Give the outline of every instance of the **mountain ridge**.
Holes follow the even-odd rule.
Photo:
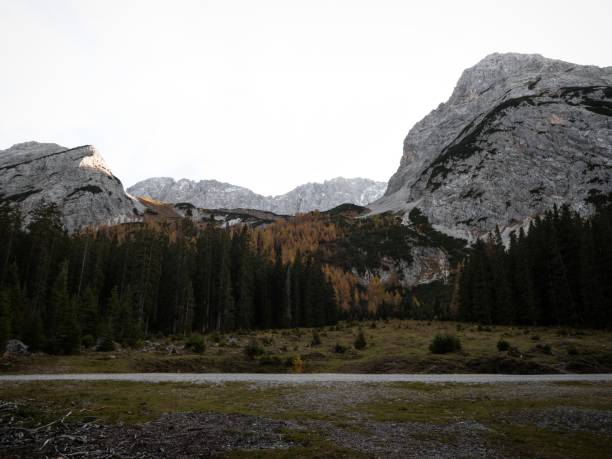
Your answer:
[[[211,179],[207,180],[176,179],[169,177],[153,177],[136,183],[126,190],[131,194],[137,196],[147,196],[164,202],[175,203],[187,202],[202,208],[247,208],[289,215],[317,210],[324,211],[345,203],[365,205],[381,196],[386,188],[386,183],[363,178],[350,178],[338,177],[320,182],[310,182],[298,186],[286,193],[278,195],[261,195],[247,188]]]

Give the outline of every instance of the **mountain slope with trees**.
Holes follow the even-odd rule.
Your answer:
[[[113,340],[130,345],[149,334],[184,334],[241,329],[308,326],[318,326],[335,323],[339,315],[333,289],[320,263],[312,257],[297,257],[292,263],[284,262],[280,250],[273,260],[262,252],[261,243],[252,243],[253,237],[248,227],[224,229],[212,224],[197,232],[189,218],[177,222],[175,231],[161,230],[142,224],[123,233],[109,230],[68,235],[63,229],[58,209],[54,204],[36,207],[26,229],[19,211],[4,202],[0,208],[0,318],[0,342],[12,337],[20,338],[35,350],[45,350],[52,353],[71,353],[77,351],[83,337],[103,343]]]

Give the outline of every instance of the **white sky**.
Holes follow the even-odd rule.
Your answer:
[[[449,97],[461,71],[494,51],[536,53],[581,64],[612,65],[612,1],[492,1],[345,1],[321,0],[118,1],[0,0],[0,150],[25,140],[52,141],[70,147],[91,143],[98,147],[114,172],[126,186],[153,175],[221,180],[248,187],[259,193],[279,194],[307,181],[319,181],[337,176],[361,176],[386,181],[399,165],[403,140],[412,125]]]

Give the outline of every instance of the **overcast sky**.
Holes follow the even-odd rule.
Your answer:
[[[69,147],[92,143],[99,148],[113,172],[128,186],[151,175],[221,180],[248,187],[263,194],[280,194],[302,183],[340,176],[361,176],[386,181],[399,165],[403,140],[412,125],[449,97],[462,71],[493,51],[536,53],[581,64],[612,65],[612,1],[400,1],[264,0],[174,1],[0,0],[0,150],[26,140],[53,142]]]

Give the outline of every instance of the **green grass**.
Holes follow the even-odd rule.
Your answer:
[[[28,413],[38,421],[59,417],[72,410],[71,419],[81,419],[85,417],[93,416],[106,423],[138,423],[158,419],[163,413],[193,411],[227,413],[237,413],[255,415],[261,414],[263,407],[271,405],[287,392],[290,388],[267,388],[263,387],[251,388],[245,383],[198,385],[183,383],[160,383],[152,384],[129,382],[37,382],[28,384],[18,383],[0,384],[0,399],[11,400],[28,407]]]

